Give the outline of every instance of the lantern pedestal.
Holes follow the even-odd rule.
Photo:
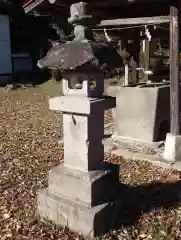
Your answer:
[[[53,195],[49,193],[48,189],[41,191],[38,198],[39,204],[38,212],[42,217],[47,218],[52,221],[56,224],[62,226],[68,227],[71,231],[88,236],[88,237],[93,238],[107,232],[107,231],[111,229],[112,219],[113,219],[114,205],[110,205],[109,203],[102,204],[94,207],[90,207],[81,203],[80,201],[73,201],[64,197]]]
[[[119,182],[119,167],[115,165],[104,163],[104,148],[102,142],[104,135],[104,110],[115,107],[115,98],[93,98],[74,96],[63,96],[50,99],[50,110],[63,111],[64,141],[64,163],[52,169],[49,174],[48,188],[40,193],[38,197],[38,212],[41,217],[46,218],[59,225],[68,227],[70,230],[94,237],[104,233],[109,227],[110,219],[113,212],[115,198]]]
[[[72,5],[70,9],[71,16],[68,21],[74,25],[75,39],[71,42],[59,46],[50,50],[45,57],[38,62],[38,66],[53,69],[60,69],[63,77],[62,86],[64,96],[52,98],[49,103],[50,109],[63,112],[64,142],[64,163],[56,167],[50,171],[49,176],[48,188],[39,193],[38,198],[38,213],[40,217],[46,218],[61,226],[66,227],[73,231],[90,237],[94,237],[106,232],[111,228],[117,211],[117,206],[115,197],[119,186],[119,166],[109,164],[104,162],[104,147],[102,143],[104,135],[104,110],[116,107],[116,102],[115,98],[103,96],[104,88],[104,77],[103,70],[108,67],[111,69],[120,67],[123,62],[115,48],[110,45],[99,43],[92,40],[93,34],[91,30],[88,26],[92,21],[92,17],[89,13],[86,2],[80,2]]]

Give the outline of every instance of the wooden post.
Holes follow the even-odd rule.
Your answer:
[[[105,27],[112,26],[129,25],[140,25],[144,24],[145,25],[156,24],[169,23],[170,21],[170,16],[155,16],[151,17],[147,17],[131,18],[129,18],[114,19],[108,20],[102,20],[100,24],[97,26]]]
[[[150,57],[155,55],[156,48],[157,44],[157,39],[152,39],[150,49]]]
[[[147,40],[143,40],[145,41],[145,45],[144,58],[144,72],[145,72],[149,70],[150,56],[150,41],[146,39]],[[144,80],[148,81],[149,76],[148,73],[144,73]]]
[[[177,6],[170,6],[170,15],[172,19],[170,23],[170,133],[173,135],[180,135],[180,85],[180,63],[179,54],[180,50],[179,45],[179,10]]]
[[[129,84],[130,75],[129,70],[129,65],[127,62],[125,65],[125,69],[124,82],[124,86],[130,85]],[[121,42],[120,46],[120,51],[124,51],[126,52],[128,51],[127,47],[128,49],[128,41],[127,39],[123,39],[119,41]]]
[[[139,77],[138,79],[139,75],[138,73],[140,73],[136,71],[137,67],[137,63],[136,62],[133,58],[133,56],[130,61],[131,65],[131,77],[130,82],[133,84],[137,84],[139,81]]]
[[[129,66],[127,62],[125,65],[125,73],[124,86],[127,86],[129,83],[130,74],[129,73]]]
[[[127,51],[132,54],[132,58],[134,59],[131,60],[133,64],[134,65],[136,64],[136,68],[135,66],[132,66],[135,67],[135,71],[137,67],[139,67],[140,50],[140,29],[136,29],[138,30],[135,33],[135,39],[133,40],[129,40],[128,43],[127,47]],[[131,76],[132,74],[132,78],[131,83],[138,83],[139,81],[139,74],[138,71],[135,77],[133,71],[134,73],[134,69],[133,70]]]
[[[134,46],[133,50],[134,48],[133,55],[133,59],[136,63],[137,66],[135,67],[139,67],[140,59],[140,29],[138,29],[140,28],[136,29],[136,39],[134,39]],[[138,70],[136,74],[137,84],[139,81],[139,71]]]

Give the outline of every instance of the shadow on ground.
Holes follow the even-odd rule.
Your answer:
[[[118,229],[122,226],[130,226],[135,224],[140,218],[144,213],[148,213],[155,209],[159,208],[170,209],[179,206],[181,202],[181,180],[173,183],[166,183],[156,182],[149,184],[145,184],[138,186],[131,186],[120,184],[119,189],[119,196],[116,205],[114,214],[113,219],[117,219],[116,220],[113,225],[113,229]]]
[[[28,87],[35,87],[47,82],[48,81],[52,78],[51,72],[49,71],[42,71],[44,72],[37,71],[39,72],[29,73],[31,74],[26,73],[22,73],[11,76],[3,81],[1,78],[0,87],[7,87],[7,85],[12,85],[12,89],[15,90],[21,88],[23,87],[21,86]]]

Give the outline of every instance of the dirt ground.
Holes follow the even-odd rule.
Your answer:
[[[57,143],[62,136],[62,121],[61,114],[53,112],[48,109],[48,98],[59,94],[60,90],[59,83],[49,82],[35,88],[29,88],[22,90],[10,90],[0,89],[0,240],[8,239],[21,240],[25,239],[32,240],[57,239],[77,240],[85,238],[71,232],[67,229],[61,229],[48,222],[40,221],[36,216],[36,199],[38,191],[47,186],[47,181],[48,171],[54,166],[63,161],[63,152],[59,147]],[[105,160],[116,164],[120,164],[120,180],[125,186],[122,195],[122,205],[119,219],[121,223],[120,228],[99,238],[100,239],[131,240],[134,239],[174,240],[181,239],[181,207],[179,206],[181,193],[181,173],[174,171],[157,168],[146,162],[134,162],[126,161],[116,157],[111,157],[110,154],[105,154]],[[105,113],[105,121],[109,121],[112,119],[110,111]]]

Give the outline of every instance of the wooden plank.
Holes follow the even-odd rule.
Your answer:
[[[135,4],[140,4],[157,3],[160,1],[156,0],[113,0],[109,1],[109,0],[108,1],[104,0],[105,1],[100,1],[94,0],[96,1],[88,0],[87,1],[88,3],[92,3],[97,7],[108,7],[112,6],[116,7],[124,5],[129,5],[129,6],[134,4],[137,3]],[[169,1],[167,0],[161,0],[162,3],[166,3]],[[63,0],[56,0],[60,2]]]
[[[106,27],[111,26],[128,25],[132,25],[149,24],[156,24],[167,23],[171,21],[171,16],[157,16],[153,17],[149,17],[133,18],[131,18],[115,19],[109,20],[105,20],[101,21],[101,22],[98,26]]]
[[[34,9],[36,7],[44,1],[45,0],[37,0],[35,1],[27,6],[27,7],[24,8],[25,13],[27,13]]]
[[[161,59],[169,59],[171,57],[164,55],[151,55],[150,58]]]
[[[110,35],[112,39],[112,40],[119,41],[121,37],[121,40],[132,40],[132,39],[136,40],[141,38],[145,38],[145,36],[138,36],[137,32],[134,30],[135,31],[130,31],[130,28],[129,30],[125,29],[127,30],[122,30],[122,31],[118,29],[117,30],[111,31],[107,31],[108,35]],[[104,29],[102,28],[92,28],[93,31],[102,38],[105,38]],[[138,28],[135,29],[138,30]]]
[[[180,135],[180,84],[180,70],[179,43],[179,11],[177,7],[175,6],[171,6],[170,9],[170,15],[173,19],[170,23],[170,130],[171,134],[176,135]]]

